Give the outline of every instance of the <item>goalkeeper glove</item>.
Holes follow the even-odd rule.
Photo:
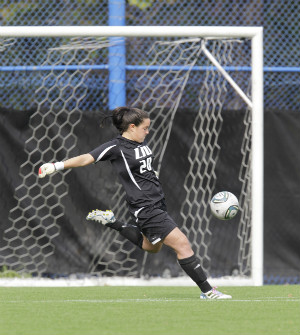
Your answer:
[[[43,178],[47,175],[53,174],[53,173],[57,171],[65,169],[64,168],[64,163],[62,162],[58,162],[54,163],[46,163],[42,165],[39,169],[39,178]]]

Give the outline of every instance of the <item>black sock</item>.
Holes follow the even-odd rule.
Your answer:
[[[121,221],[116,220],[115,222],[104,225],[118,231],[122,236],[126,238],[137,246],[142,249],[143,240],[143,236],[138,227],[134,225],[120,222]]]
[[[207,277],[203,270],[201,265],[199,261],[195,256],[196,255],[192,255],[192,256],[187,258],[178,260],[179,263],[182,268],[186,273],[198,286],[201,290],[201,291],[205,293],[211,290],[212,289],[211,285],[207,282]]]

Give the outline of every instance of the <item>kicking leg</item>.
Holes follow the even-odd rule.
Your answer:
[[[107,211],[95,210],[90,212],[86,219],[98,222],[106,226],[119,232],[122,236],[126,238],[137,246],[145,251],[152,253],[158,252],[162,248],[162,243],[158,243],[154,245],[151,244],[145,236],[144,236],[136,225],[125,223],[115,219],[113,212],[108,210]]]

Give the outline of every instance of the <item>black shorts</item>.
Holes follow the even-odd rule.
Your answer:
[[[173,220],[166,211],[166,207],[164,201],[160,201],[160,202],[148,207],[145,207],[142,209],[135,215],[136,223],[135,223],[150,242],[154,245],[165,238],[171,231],[177,227],[176,223]]]

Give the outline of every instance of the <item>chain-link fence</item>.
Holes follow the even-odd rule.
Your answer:
[[[223,0],[210,1],[166,0],[128,0],[125,5],[124,22],[130,26],[147,25],[206,26],[210,25],[225,26],[264,26],[264,97],[265,109],[299,110],[300,104],[300,71],[299,67],[300,51],[300,2],[295,0],[264,1],[260,0],[247,1],[239,0],[235,1]],[[0,22],[1,26],[44,25],[52,26],[63,25],[101,25],[105,26],[109,24],[109,0],[105,1],[92,0],[86,1],[81,0],[75,1],[70,0],[60,1],[52,0],[48,1],[42,0],[12,1],[2,0],[0,11]],[[21,108],[20,103],[27,107],[30,102],[30,88],[37,84],[34,74],[29,71],[8,69],[7,66],[20,65],[24,66],[37,65],[31,50],[35,47],[28,38],[26,52],[13,54],[9,64],[1,64],[0,75],[2,84],[0,98],[0,104],[4,107],[14,107]],[[127,64],[133,65],[138,64],[140,56],[146,51],[142,46],[127,58]],[[6,71],[10,71],[10,75],[3,76],[4,66]]]

